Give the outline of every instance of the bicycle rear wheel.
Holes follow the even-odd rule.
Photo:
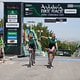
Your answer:
[[[32,54],[30,52],[29,59],[29,67],[31,67],[32,63],[32,57],[31,59]]]

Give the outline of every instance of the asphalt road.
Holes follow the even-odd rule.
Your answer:
[[[10,57],[10,60],[8,57],[7,60],[6,59],[5,63],[0,62],[0,80],[80,80],[80,59],[75,59],[68,57],[59,57],[57,56],[53,62],[54,67],[50,68],[52,69],[47,68],[47,57],[36,57],[36,62],[35,66],[33,66],[30,68],[27,67],[28,63],[28,57],[22,58]]]

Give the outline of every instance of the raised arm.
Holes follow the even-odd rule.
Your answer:
[[[58,50],[58,46],[56,41],[56,50]]]
[[[42,36],[41,37],[41,38],[48,39],[48,37]]]
[[[58,50],[58,48],[57,39],[55,44],[56,46],[56,50]]]

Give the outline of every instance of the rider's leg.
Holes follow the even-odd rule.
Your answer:
[[[52,54],[53,53],[52,49],[49,49],[48,52],[48,56],[49,64],[52,64],[53,57]]]
[[[48,52],[48,64],[51,64],[52,62],[52,60],[53,58],[51,49],[49,49]]]
[[[48,63],[49,65],[52,61],[52,54],[50,53],[48,53]]]
[[[49,52],[48,54],[48,65],[50,61],[49,56]]]
[[[54,61],[55,55],[55,54],[54,52],[52,56],[54,57],[52,58]]]
[[[51,63],[52,63],[55,57],[56,50],[55,47],[53,47],[53,51],[51,55]]]
[[[50,68],[52,67],[52,54],[50,53],[48,53],[48,65],[49,63],[48,68]]]
[[[51,65],[52,67],[52,63],[55,57],[55,53],[54,52],[51,56]]]
[[[51,53],[49,54],[50,62],[50,66],[52,66],[53,58],[53,54]]]
[[[54,57],[52,59],[54,60],[56,52],[56,48],[53,52],[52,56]]]

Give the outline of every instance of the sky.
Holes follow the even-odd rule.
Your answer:
[[[79,37],[80,31],[80,18],[67,18],[67,22],[55,23],[44,23],[44,18],[24,18],[24,23],[27,23],[27,21],[35,21],[35,23],[42,22],[44,26],[45,25],[48,26],[48,29],[54,31],[55,35],[56,33],[57,38],[61,39],[62,40],[68,40],[75,41],[73,40],[80,41],[80,35]],[[3,6],[3,2],[7,1],[5,2],[9,1],[8,2],[10,1],[11,2],[17,2],[15,1],[20,2],[27,2],[25,1],[30,2],[44,2],[57,3],[61,2],[62,3],[80,3],[80,0],[0,0],[0,18],[3,18],[3,13],[4,9]]]
[[[54,32],[56,35],[58,39],[63,40],[76,41],[80,41],[80,36],[79,38],[80,30],[80,19],[78,18],[69,18],[68,17],[67,22],[55,23],[44,23],[44,18],[24,18],[24,23],[28,23],[28,21],[35,21],[35,23],[41,22],[44,24],[42,25],[48,26],[48,28],[51,32],[51,30],[54,31]]]

